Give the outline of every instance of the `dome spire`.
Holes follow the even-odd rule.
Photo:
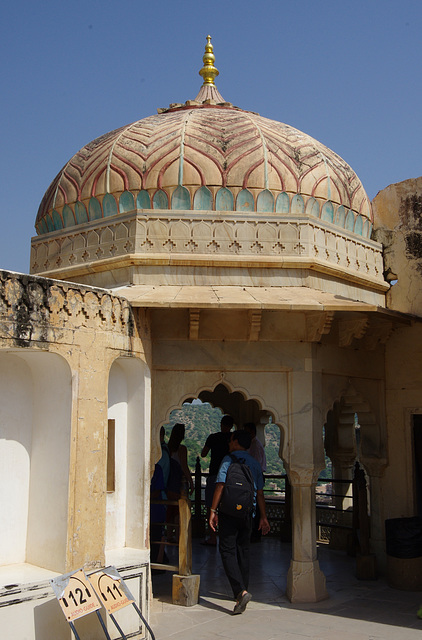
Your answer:
[[[211,43],[211,36],[209,35],[205,38],[207,39],[207,43],[205,47],[205,52],[203,58],[204,67],[199,71],[199,75],[201,75],[204,81],[203,85],[210,85],[215,86],[214,81],[215,77],[219,75],[219,72],[215,66],[214,68],[215,56],[213,53],[213,46]]]
[[[195,100],[201,102],[210,99],[220,103],[224,102],[224,99],[218,91],[214,82],[215,78],[219,75],[218,69],[214,66],[215,58],[213,51],[213,46],[211,43],[211,35],[206,36],[207,42],[205,46],[205,52],[202,59],[203,61],[203,66],[199,72],[204,81],[200,90]]]

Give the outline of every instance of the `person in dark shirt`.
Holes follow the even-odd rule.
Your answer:
[[[205,501],[207,508],[207,521],[209,520],[210,512],[217,474],[222,460],[229,452],[230,432],[233,426],[234,422],[233,418],[228,415],[224,415],[221,420],[220,427],[220,432],[214,433],[209,435],[203,448],[201,453],[201,457],[206,457],[211,451],[211,457],[209,469],[209,475],[206,482]],[[209,529],[209,537],[202,543],[211,546],[216,546],[217,541],[215,531]]]
[[[212,505],[210,511],[209,526],[214,531],[219,525],[219,547],[224,569],[229,580],[236,603],[233,611],[234,615],[243,613],[252,596],[248,591],[249,575],[249,547],[253,513],[249,512],[242,518],[222,512],[219,506],[224,494],[228,471],[234,461],[228,454],[222,462],[217,475]],[[265,535],[269,532],[270,526],[266,514],[265,502],[263,490],[263,476],[260,464],[247,451],[251,443],[250,434],[244,430],[238,430],[230,434],[229,451],[235,458],[243,459],[244,463],[249,467],[253,478],[254,488],[254,503],[258,505],[260,510],[259,530]]]

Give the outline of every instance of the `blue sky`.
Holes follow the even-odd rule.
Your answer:
[[[0,267],[28,273],[30,243],[40,199],[59,170],[76,151],[99,135],[152,114],[172,102],[183,102],[196,96],[201,84],[200,75],[206,35],[211,33],[219,76],[216,83],[224,98],[242,108],[287,123],[315,137],[342,156],[359,175],[371,199],[387,185],[421,175],[422,128],[421,124],[422,2],[418,0],[308,0],[216,1],[206,3],[188,0],[152,2],[140,0],[16,0],[0,8],[1,89],[0,126],[2,149],[0,156]]]

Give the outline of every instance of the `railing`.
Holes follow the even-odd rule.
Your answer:
[[[317,537],[319,542],[331,543],[335,548],[346,548],[348,535],[353,532],[354,523],[353,516],[353,507],[352,480],[321,478],[317,482],[316,495],[317,523]],[[266,504],[267,516],[271,526],[270,535],[286,541],[291,541],[291,497],[290,484],[286,474],[264,474],[265,479],[264,492]],[[203,498],[204,482],[209,473],[202,471],[198,456],[193,476],[195,480],[195,489],[193,505],[193,518],[194,536],[199,537],[205,536],[206,524],[206,509]],[[356,494],[355,490],[355,502],[357,502]]]
[[[191,514],[191,502],[186,496],[182,496],[178,501],[164,500],[151,500],[151,504],[178,507],[178,522],[155,522],[151,523],[151,531],[155,532],[158,528],[162,534],[160,540],[150,539],[151,546],[159,545],[165,547],[178,547],[178,564],[151,562],[151,569],[170,571],[183,576],[187,576],[192,574],[192,537]],[[174,541],[171,540],[172,536],[168,533],[175,531]]]
[[[363,470],[356,464],[353,480],[321,478],[318,482],[316,491],[317,529],[318,541],[328,543],[335,548],[346,549],[353,556],[358,549],[361,554],[369,554],[369,521],[366,498],[366,482]],[[188,497],[183,494],[178,501],[162,500],[152,500],[150,504],[159,504],[167,507],[177,507],[178,522],[151,522],[151,532],[161,532],[160,540],[151,539],[151,546],[178,547],[177,564],[151,562],[151,569],[170,571],[183,576],[192,575],[192,514],[195,535],[199,537],[205,535],[206,509],[202,495],[203,487],[203,479],[209,475],[202,471],[198,457],[195,472],[195,490],[193,507]],[[271,526],[271,535],[279,537],[285,541],[291,541],[291,497],[290,484],[286,474],[264,474],[267,486],[264,490],[268,520]],[[276,481],[280,486],[268,487],[270,480]],[[174,533],[174,542],[171,538],[170,532]],[[347,487],[341,492],[340,487]]]

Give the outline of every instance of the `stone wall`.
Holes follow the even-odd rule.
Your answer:
[[[387,296],[387,306],[392,309],[406,313],[422,316],[422,177],[391,185],[377,194],[373,202],[375,225],[375,238],[384,245],[384,269],[386,278],[393,284]]]

